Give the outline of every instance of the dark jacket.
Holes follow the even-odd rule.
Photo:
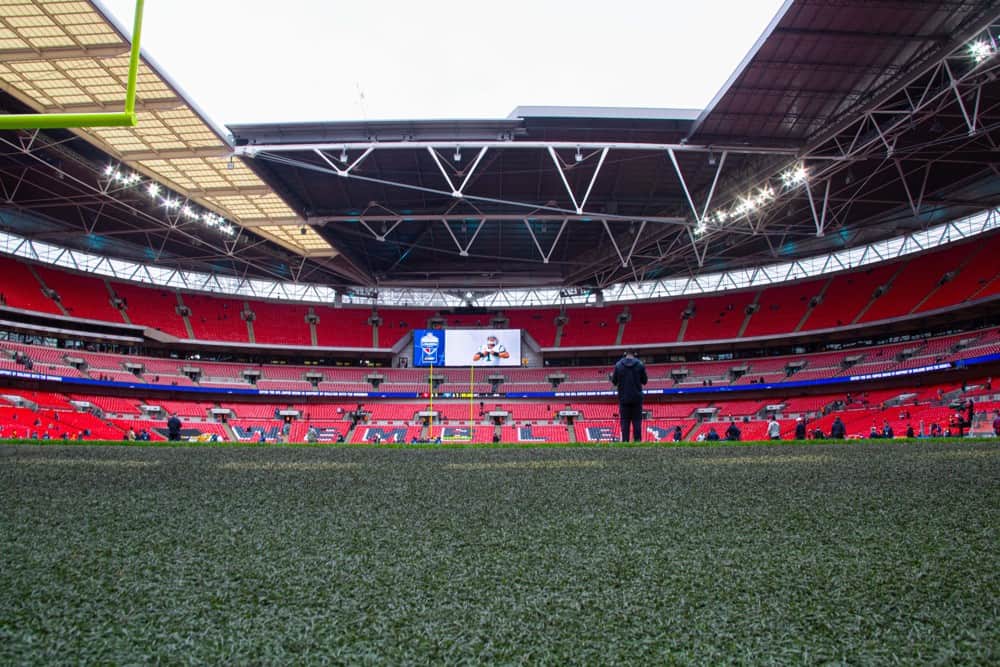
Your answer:
[[[167,421],[168,433],[175,435],[179,435],[181,428],[181,422],[177,416],[171,416]]]
[[[611,379],[612,384],[616,386],[620,403],[641,403],[643,398],[642,387],[649,381],[644,364],[637,358],[629,356],[621,359],[616,363]]]
[[[836,418],[831,427],[831,437],[833,438],[840,439],[845,437],[846,431],[845,426],[838,416],[838,418]]]

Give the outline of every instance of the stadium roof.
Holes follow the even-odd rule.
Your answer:
[[[524,287],[604,287],[625,281],[667,278],[799,258],[904,234],[996,205],[1000,194],[995,167],[1000,96],[996,52],[1000,2],[847,1],[834,3],[802,0],[787,3],[706,110],[520,107],[504,119],[232,125],[232,143],[145,57],[139,85],[139,125],[137,129],[1,134],[7,153],[0,163],[0,183],[12,208],[47,224],[32,226],[8,214],[7,227],[18,234],[185,268],[348,286],[426,286],[487,289]],[[86,2],[25,0],[6,4],[0,23],[0,106],[11,112],[102,108],[117,101],[124,87],[125,33]],[[129,179],[131,170],[239,226],[235,235],[220,234],[217,220],[151,205]]]

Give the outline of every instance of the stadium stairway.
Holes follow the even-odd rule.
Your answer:
[[[195,334],[188,313],[190,312],[183,300],[181,292],[177,291],[176,293],[179,310],[178,311],[182,318],[187,335],[189,339],[195,339]]]
[[[966,301],[973,301],[978,298],[985,292],[989,292],[1000,283],[1000,273],[994,279],[984,284],[971,295]]]
[[[316,325],[316,320],[317,316],[314,307],[310,306],[308,309],[309,318],[307,323],[308,323],[310,334],[310,344],[314,347],[318,346],[318,337]]]
[[[896,279],[903,271],[908,263],[904,261],[899,263],[898,267],[887,282],[880,286],[882,288],[873,293],[866,304],[857,314],[854,318],[851,323],[856,324],[860,322],[870,308],[875,305],[879,298],[888,292],[892,289]]]
[[[676,341],[680,342],[684,341],[690,318],[682,318],[682,320],[678,335]],[[694,300],[689,300],[687,304],[686,309],[692,309],[694,306]]]
[[[59,295],[48,287],[37,271],[35,265],[31,263],[26,263],[25,265],[38,284],[46,295],[51,294]],[[59,298],[52,298],[50,297],[63,316],[71,316],[71,313],[64,306]]]
[[[255,344],[256,342],[254,326],[254,317],[247,317],[244,313],[253,313],[252,309],[248,301],[244,300],[243,303],[243,310],[239,316],[244,319],[247,329],[248,339],[251,344]]]
[[[982,251],[989,246],[985,244],[977,244],[974,250],[966,256],[960,264],[953,269],[953,275],[957,275],[963,272]],[[922,305],[935,295],[946,283],[939,279],[936,285],[923,296],[918,302],[908,313],[914,313],[918,312]]]
[[[816,300],[810,302],[810,303],[802,317],[793,330],[794,334],[800,332],[803,328],[814,309],[816,304],[820,303],[825,297],[826,292],[833,280],[831,276],[823,285],[820,291],[816,296]]]
[[[103,278],[102,281],[105,286],[112,304],[117,304],[118,298],[113,289],[110,282],[107,278]],[[122,308],[115,306],[116,311],[118,312],[123,321],[127,324],[132,324],[125,308]]]
[[[231,425],[227,422],[223,422],[221,425],[224,432],[225,432],[227,439],[231,442],[239,442],[239,439],[236,434]]]
[[[758,311],[760,299],[764,290],[760,290],[755,293],[754,299],[751,304],[749,310],[746,314],[737,334],[741,339],[744,335],[753,315]]]

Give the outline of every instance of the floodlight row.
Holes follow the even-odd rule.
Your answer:
[[[766,182],[759,187],[750,190],[743,195],[736,198],[735,202],[728,208],[719,209],[699,220],[693,231],[697,237],[708,231],[710,223],[716,226],[721,226],[729,222],[746,216],[753,212],[762,208],[782,194],[796,189],[808,181],[808,170],[803,164],[799,163],[788,168],[777,177]]]
[[[236,232],[235,226],[220,215],[197,206],[176,196],[163,186],[152,179],[145,178],[136,172],[124,168],[119,165],[109,164],[104,169],[104,176],[111,182],[117,183],[124,187],[138,189],[142,187],[150,199],[159,206],[171,212],[176,212],[186,220],[199,221],[227,236],[233,236]]]

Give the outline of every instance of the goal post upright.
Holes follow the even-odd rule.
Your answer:
[[[131,44],[125,104],[124,112],[56,113],[13,114],[0,115],[0,130],[57,129],[65,129],[95,127],[134,127],[137,123],[135,108],[138,69],[140,57],[140,42],[144,0],[136,0],[136,7]]]

